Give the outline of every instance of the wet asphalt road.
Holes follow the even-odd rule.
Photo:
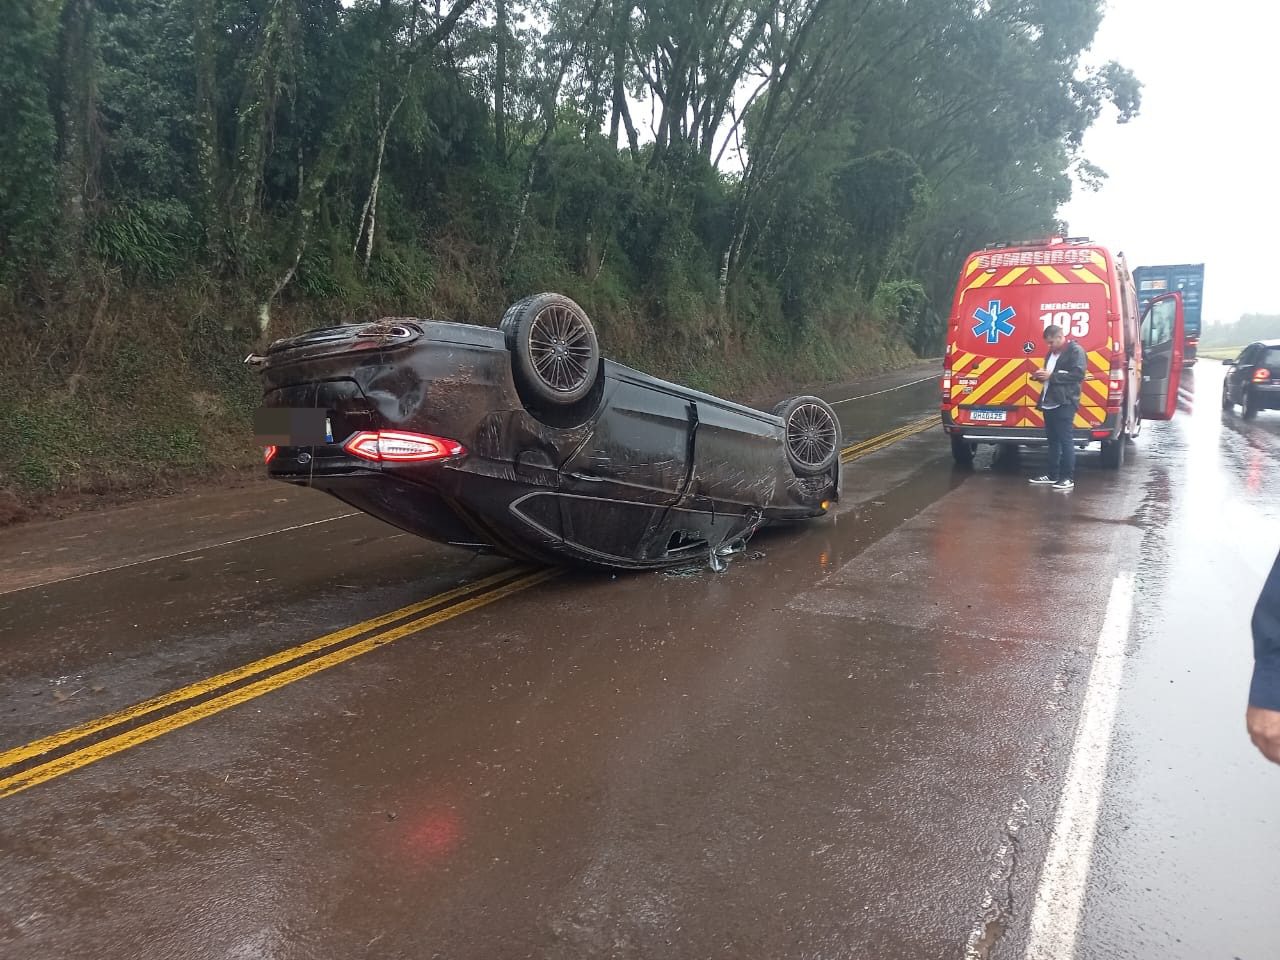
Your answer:
[[[0,751],[86,725],[47,754],[18,759],[0,779],[69,756],[65,771],[0,800],[0,956],[19,958],[623,958],[1280,957],[1275,871],[1280,861],[1280,772],[1254,755],[1243,730],[1250,608],[1280,541],[1280,413],[1247,424],[1218,410],[1219,367],[1201,364],[1195,414],[1147,428],[1118,476],[1084,455],[1076,491],[1065,496],[1023,482],[1040,461],[980,458],[975,471],[956,470],[938,430],[908,436],[847,466],[845,498],[834,516],[801,529],[761,534],[730,568],[615,577],[563,575],[526,587],[507,560],[466,555],[413,539],[311,492],[267,485],[0,531]],[[1084,786],[1068,778],[1114,586],[1132,582],[1104,779]],[[833,394],[851,442],[903,427],[936,409],[937,383],[922,370]],[[241,677],[230,672],[356,624],[363,627],[324,650],[365,650],[291,676],[283,660]],[[1092,847],[1054,844],[1055,825],[1083,788],[1096,809]],[[1074,941],[1036,942],[1037,909],[1052,920],[1074,898],[1081,910]],[[1046,887],[1044,864],[1064,855],[1082,888]],[[433,609],[422,601],[463,584],[480,584]],[[129,708],[172,691],[186,692],[146,713]],[[388,625],[367,620],[417,604]],[[116,727],[93,723],[123,710]]]

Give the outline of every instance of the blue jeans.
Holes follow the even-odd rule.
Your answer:
[[[1075,463],[1074,420],[1076,411],[1073,406],[1064,405],[1044,411],[1046,433],[1048,441],[1048,475],[1055,480],[1073,480]]]

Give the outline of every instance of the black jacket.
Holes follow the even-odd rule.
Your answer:
[[[1280,711],[1280,555],[1276,561],[1264,586],[1252,618],[1255,663],[1249,697],[1249,705],[1265,709]]]
[[[1074,409],[1078,407],[1081,394],[1081,385],[1086,375],[1087,359],[1085,352],[1079,344],[1068,340],[1059,356],[1053,372],[1041,399],[1037,403],[1037,407],[1052,406],[1066,406]],[[1048,361],[1050,355],[1046,355],[1046,365]]]

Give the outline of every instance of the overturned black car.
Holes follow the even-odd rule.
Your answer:
[[[821,516],[840,492],[840,429],[832,408],[816,397],[794,397],[767,414],[648,376],[602,358],[595,331],[583,310],[569,298],[549,293],[523,299],[508,310],[497,329],[439,321],[396,318],[319,330],[273,343],[263,356],[250,356],[264,383],[264,405],[256,419],[271,478],[311,486],[408,532],[461,547],[493,550],[527,560],[637,569],[666,566],[731,553],[764,523]]]

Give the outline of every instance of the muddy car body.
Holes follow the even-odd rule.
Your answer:
[[[648,569],[692,560],[740,543],[764,523],[821,516],[840,491],[839,430],[829,407],[814,398],[794,398],[769,414],[660,380],[600,357],[587,317],[567,298],[544,294],[513,306],[498,329],[431,320],[393,319],[321,330],[276,342],[256,362],[265,388],[258,430],[267,442],[269,476],[290,483],[312,486],[404,530],[433,540],[537,561]]]

